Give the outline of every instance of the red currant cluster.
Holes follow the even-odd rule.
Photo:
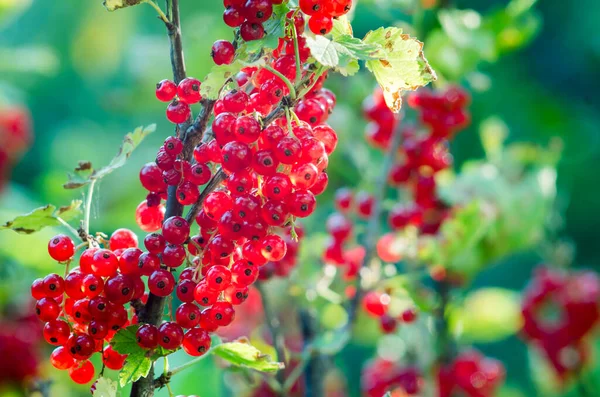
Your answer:
[[[422,388],[423,380],[420,371],[414,367],[403,367],[394,362],[383,359],[377,359],[370,362],[363,368],[361,376],[361,387],[365,396],[370,397],[380,397],[385,395],[390,391],[395,396],[397,391],[399,396],[410,395],[415,395],[419,394]]]
[[[410,225],[418,227],[422,234],[435,234],[448,214],[448,207],[437,197],[435,177],[436,173],[451,166],[452,158],[448,148],[448,141],[454,134],[468,125],[469,115],[465,108],[471,99],[461,87],[450,87],[438,94],[427,90],[421,90],[409,96],[409,104],[418,110],[421,122],[426,128],[423,132],[411,127],[402,129],[403,139],[398,156],[399,160],[391,169],[388,180],[391,186],[408,188],[412,194],[413,202],[409,204],[397,205],[389,212],[388,221],[391,230],[400,230]],[[364,103],[364,113],[366,118],[372,121],[367,129],[367,138],[375,147],[386,148],[398,121],[385,105],[381,92],[377,92]]]
[[[267,21],[273,13],[273,5],[282,4],[284,0],[224,0],[225,10],[223,16],[224,22],[229,26],[234,28],[239,26],[239,32],[242,39],[246,41],[251,41],[261,39],[266,34],[263,23]]]
[[[121,369],[127,356],[118,354],[108,344],[105,348],[105,342],[109,342],[117,331],[138,321],[131,308],[127,309],[125,305],[132,301],[147,299],[145,292],[146,287],[140,276],[148,272],[148,262],[137,261],[142,252],[137,248],[137,237],[132,231],[125,229],[118,229],[105,244],[108,248],[101,248],[95,244],[84,250],[79,259],[79,267],[67,273],[64,278],[57,274],[50,274],[44,278],[34,280],[31,289],[31,295],[37,300],[36,313],[39,319],[45,322],[42,334],[48,343],[57,347],[51,355],[50,360],[53,366],[62,370],[68,370],[73,381],[82,384],[90,382],[94,375],[94,366],[88,359],[96,352],[102,352],[102,360],[105,366],[111,369]],[[58,262],[69,264],[73,261],[76,249],[72,240],[64,235],[57,235],[48,243],[48,250],[51,257]],[[151,291],[157,290],[157,285],[150,280],[148,284]]]
[[[589,350],[584,339],[593,329],[597,325],[600,318],[600,280],[596,274],[592,272],[567,273],[563,271],[541,267],[536,270],[534,277],[525,291],[522,306],[522,312],[524,320],[523,333],[525,338],[543,351],[560,378],[565,379],[579,371],[585,363]]]
[[[173,123],[178,124],[184,123],[190,118],[191,114],[190,105],[200,102],[202,98],[200,91],[201,82],[193,77],[189,77],[184,79],[177,84],[170,80],[165,79],[157,84],[155,93],[157,98],[163,102],[170,102],[166,110],[167,119]]]
[[[438,397],[451,397],[461,393],[467,397],[485,397],[494,396],[498,387],[502,384],[505,376],[505,370],[503,364],[497,360],[485,357],[480,353],[476,351],[465,351],[458,355],[451,364],[444,366],[438,370]]]
[[[389,294],[375,291],[368,291],[362,299],[363,310],[370,316],[379,319],[382,332],[387,333],[393,333],[397,328],[400,322],[409,324],[414,322],[417,318],[417,311],[413,308],[404,309],[401,313],[393,316],[389,308],[391,298]]]
[[[210,346],[210,332],[229,325],[234,319],[236,306],[245,301],[250,287],[259,277],[268,278],[273,275],[284,276],[295,266],[301,229],[296,226],[296,219],[310,215],[316,207],[316,196],[325,190],[328,180],[325,168],[338,140],[335,131],[325,123],[335,104],[335,95],[322,87],[323,79],[317,80],[306,71],[303,78],[315,81],[311,89],[285,116],[268,116],[278,106],[292,106],[281,102],[288,92],[282,80],[266,69],[246,68],[235,77],[236,89],[224,92],[214,104],[214,119],[202,142],[193,149],[193,161],[186,160],[183,154],[184,144],[179,137],[168,137],[157,153],[156,161],[145,165],[140,172],[141,183],[150,193],[138,208],[136,220],[143,230],[151,233],[143,240],[148,252],[136,251],[136,271],[148,277],[148,289],[156,296],[168,296],[174,291],[183,303],[175,310],[175,323],[166,323],[158,327],[144,323],[138,332],[139,345],[150,350],[159,344],[168,349],[182,347],[189,355],[202,355]],[[176,187],[176,198],[182,206],[198,204],[190,217],[196,221],[200,231],[194,233],[185,218],[174,216],[162,221],[164,207],[161,203],[169,186]],[[292,80],[296,74],[296,64],[293,56],[283,55],[270,62],[273,68]],[[172,271],[185,263],[192,264],[181,272],[176,283]],[[210,182],[213,186],[201,199],[199,187]],[[166,334],[170,342],[166,345],[162,340]]]
[[[368,219],[371,215],[374,203],[374,198],[366,192],[360,192],[355,196],[351,190],[344,188],[336,190],[334,205],[337,211],[328,216],[326,223],[326,229],[330,237],[329,241],[322,255],[322,259],[326,263],[344,268],[344,279],[351,280],[355,278],[365,255],[365,251],[364,247],[352,242],[355,241],[353,235],[354,229],[352,215],[355,215],[357,219]]]
[[[299,0],[299,6],[302,12],[310,16],[308,24],[310,31],[317,35],[324,35],[330,33],[333,28],[333,19],[340,17],[348,13],[352,6],[352,0]]]
[[[11,168],[30,145],[32,140],[32,134],[31,117],[26,109],[16,106],[12,106],[4,108],[0,108],[0,192],[8,178]]]

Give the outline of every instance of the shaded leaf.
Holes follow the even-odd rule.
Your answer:
[[[36,209],[24,215],[20,215],[0,226],[0,229],[10,229],[18,233],[27,234],[34,233],[46,227],[54,227],[62,225],[58,219],[59,216],[66,221],[75,218],[81,214],[80,206],[82,202],[79,200],[75,200],[68,206],[62,207],[57,210],[55,206],[50,204]]]
[[[261,58],[249,64],[238,59],[228,65],[217,65],[213,66],[210,73],[206,75],[205,79],[201,83],[200,91],[203,98],[214,100],[218,99],[220,91],[230,78],[234,78],[241,68],[251,66],[259,66],[263,64],[265,59]]]
[[[279,362],[274,362],[269,355],[262,354],[257,348],[253,346],[245,339],[238,339],[237,341],[228,343],[221,344],[211,349],[211,352],[234,365],[250,368],[262,372],[275,372],[284,368],[284,364]]]
[[[88,184],[93,180],[98,180],[124,165],[133,152],[146,136],[155,131],[156,125],[152,124],[144,128],[140,127],[136,128],[133,132],[126,134],[120,148],[117,154],[108,165],[97,170],[94,170],[92,164],[87,161],[80,161],[73,174],[69,174],[69,181],[62,186],[67,189],[74,189],[79,188]]]
[[[346,76],[356,73],[359,69],[358,60],[368,60],[379,59],[381,48],[376,44],[368,44],[359,39],[347,34],[338,34],[332,40],[320,35],[306,37],[306,44],[310,48],[312,56],[321,64],[337,71]]]
[[[290,10],[289,5],[286,4],[273,5],[273,14],[263,25],[266,33],[262,39],[245,42],[240,46],[237,52],[241,54],[254,54],[259,53],[265,49],[276,49],[279,43],[279,39],[285,36],[286,15]]]
[[[117,397],[117,383],[112,380],[102,376],[102,377],[98,378],[94,384],[94,389],[92,392],[92,396],[97,397]]]
[[[398,28],[390,27],[368,32],[363,41],[368,44],[379,45],[382,49],[381,59],[367,61],[366,66],[374,75],[383,90],[386,103],[391,110],[397,113],[400,109],[402,102],[401,94],[405,91],[414,90],[435,80],[437,76],[423,55],[423,43],[405,34]]]

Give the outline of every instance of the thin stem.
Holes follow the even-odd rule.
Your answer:
[[[351,333],[357,314],[360,301],[364,292],[363,289],[360,269],[369,265],[375,255],[376,250],[377,238],[380,232],[382,208],[382,204],[386,191],[388,174],[395,161],[396,155],[401,142],[402,133],[397,128],[393,135],[383,162],[374,194],[374,201],[373,210],[368,222],[365,240],[365,255],[358,272],[355,295],[350,302],[348,310],[348,320],[346,327]]]
[[[312,349],[308,348],[304,350],[307,352],[306,356],[299,362],[290,374],[285,380],[283,387],[283,392],[288,394],[303,373],[309,362],[311,354],[311,350]]]
[[[201,193],[198,199],[192,206],[189,210],[186,216],[186,220],[189,224],[193,221],[200,210],[204,201],[208,195],[212,192],[225,180],[227,176],[223,170],[219,169],[212,178]]]
[[[58,217],[57,216],[57,220],[64,226],[78,239],[80,239],[80,238],[79,234],[75,228],[74,228],[64,220],[62,218]]]
[[[306,95],[315,85],[319,79],[327,69],[326,68],[321,66],[316,72],[315,70],[314,76],[314,80],[306,87],[300,92],[299,96],[300,98]]]
[[[281,332],[281,324],[271,305],[264,287],[261,282],[257,282],[255,285],[261,296],[266,323],[272,338],[277,357],[275,358],[279,362],[286,362],[285,355],[285,341]],[[285,381],[285,373],[280,369],[275,376],[280,385],[283,385]]]
[[[186,363],[174,368],[168,372],[169,377],[171,377],[193,366],[204,359],[206,357],[210,355],[208,351],[203,355],[195,358],[187,362]]]
[[[89,235],[90,218],[92,202],[93,194],[96,181],[96,179],[92,179],[89,186],[87,195],[86,199],[83,229],[85,231],[86,235]]]
[[[170,24],[170,20],[169,19],[158,5],[151,0],[145,0],[143,2],[148,4],[154,8],[158,14],[160,19],[166,24]]]
[[[169,395],[169,397],[173,397],[175,395],[172,390],[170,384],[171,383],[166,383],[166,387],[168,391]]]
[[[292,83],[288,78],[278,71],[269,65],[264,65],[263,68],[269,71],[281,79],[287,87],[289,91],[289,95],[292,100],[296,100],[296,91],[293,84]]]
[[[299,84],[302,74],[300,58],[299,46],[297,32],[296,27],[294,21],[295,15],[289,20],[288,20],[292,30],[294,49],[295,58],[296,64],[296,69],[295,84]]]

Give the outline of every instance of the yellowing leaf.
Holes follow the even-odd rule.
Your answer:
[[[382,28],[369,32],[364,39],[364,43],[378,45],[382,47],[380,59],[367,61],[366,66],[374,75],[383,90],[386,103],[392,111],[399,112],[402,104],[402,91],[411,91],[423,86],[436,79],[435,73],[425,58],[423,52],[423,43],[406,34],[402,34],[402,30],[394,27],[388,28]]]
[[[117,383],[114,381],[105,377],[101,377],[94,383],[94,389],[92,392],[92,397],[117,397]]]
[[[143,0],[105,0],[103,4],[106,8],[109,11],[113,11],[118,9],[127,7],[139,4],[143,2]]]

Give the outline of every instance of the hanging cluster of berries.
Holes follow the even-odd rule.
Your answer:
[[[524,293],[522,308],[524,323],[522,331],[524,337],[544,353],[560,379],[565,380],[572,375],[576,375],[585,364],[588,357],[589,348],[586,343],[585,339],[597,324],[600,318],[600,280],[596,274],[590,271],[584,272],[569,273],[540,266],[535,272],[534,276]]]
[[[148,263],[138,260],[142,252],[137,247],[137,237],[131,230],[119,229],[105,243],[106,248],[102,248],[95,242],[83,251],[79,259],[79,266],[66,274],[64,278],[57,274],[50,274],[42,279],[35,279],[30,290],[33,298],[37,300],[36,313],[39,319],[45,322],[42,335],[49,344],[57,346],[51,355],[50,360],[53,366],[61,370],[68,370],[73,381],[82,384],[90,382],[94,376],[94,366],[89,360],[94,353],[101,352],[104,365],[111,369],[121,369],[127,356],[119,354],[108,344],[118,330],[138,321],[132,308],[126,306],[129,302],[147,299],[146,286],[141,276],[150,274]],[[76,248],[72,240],[64,235],[57,235],[48,243],[48,250],[51,257],[61,263],[70,264],[74,259]],[[157,288],[150,279],[148,285],[151,291]],[[158,270],[158,262],[153,264]]]
[[[494,396],[499,386],[503,383],[505,376],[505,370],[503,365],[500,361],[486,357],[476,351],[464,351],[457,356],[451,363],[440,368],[438,372],[438,397],[451,397],[457,395],[463,395],[466,397],[485,397]]]
[[[401,396],[408,395],[418,395],[423,387],[423,379],[421,373],[417,368],[410,366],[404,367],[392,361],[379,358],[368,363],[363,369],[361,375],[361,386],[364,396],[369,397],[380,397],[386,395],[386,393],[391,392],[393,396],[397,395]]]
[[[264,35],[270,33],[265,31],[263,23],[267,21],[273,13],[273,5],[282,4],[284,0],[224,0],[225,10],[223,16],[224,23],[233,28],[239,27],[239,32],[242,39],[246,41],[251,41],[261,39]]]
[[[452,157],[449,151],[448,140],[468,125],[469,115],[465,108],[470,103],[470,96],[461,88],[452,86],[441,92],[437,93],[424,89],[410,95],[408,99],[408,104],[419,112],[420,121],[424,128],[406,127],[402,129],[402,142],[398,155],[398,161],[391,169],[388,179],[390,185],[396,187],[404,187],[412,193],[412,202],[397,205],[389,213],[388,222],[391,229],[397,231],[411,225],[418,228],[421,234],[436,234],[444,219],[449,215],[447,206],[437,197],[435,177],[436,173],[452,166]],[[385,105],[381,92],[378,91],[364,103],[364,114],[371,122],[367,128],[367,139],[377,147],[387,148],[393,132],[397,127],[398,120]]]
[[[9,106],[7,107],[0,107],[0,191],[1,191],[9,176],[12,167],[22,155],[29,147],[33,138],[32,134],[31,117],[27,110],[18,106]]]
[[[299,6],[303,13],[311,17],[310,18],[308,24],[310,31],[317,35],[324,35],[330,33],[333,28],[333,19],[340,17],[348,13],[352,7],[352,0],[299,0]]]
[[[368,315],[379,320],[381,331],[387,334],[395,332],[400,322],[401,323],[411,324],[417,319],[417,311],[413,308],[407,308],[397,315],[393,315],[389,309],[391,298],[389,294],[375,291],[368,291],[362,299],[362,304],[363,308]]]
[[[157,83],[155,94],[158,99],[163,102],[170,102],[166,110],[167,119],[173,123],[178,124],[186,122],[191,116],[191,112],[190,105],[200,102],[202,98],[200,91],[201,81],[192,77],[188,77],[176,84],[170,80],[165,79]]]

